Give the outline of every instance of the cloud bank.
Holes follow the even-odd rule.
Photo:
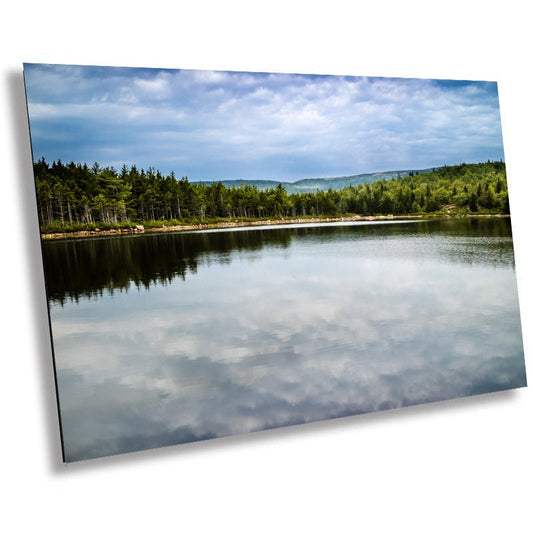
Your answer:
[[[337,176],[376,171],[419,168],[504,158],[496,82],[482,82],[229,72],[26,64],[25,75],[34,158],[93,163],[119,168],[124,164],[146,168],[152,166],[166,173],[174,170],[177,176],[187,176],[192,180],[225,179],[281,179],[289,181],[309,177]]]

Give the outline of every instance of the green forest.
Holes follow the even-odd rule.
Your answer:
[[[147,228],[165,225],[181,225],[261,219],[283,219],[289,217],[316,217],[392,215],[422,215],[509,214],[509,207],[505,164],[501,161],[445,166],[428,173],[418,174],[414,171],[407,176],[333,190],[288,194],[281,184],[276,187],[264,190],[248,185],[228,188],[219,182],[208,184],[188,181],[187,177],[178,178],[172,173],[165,175],[151,167],[147,170],[124,166],[119,172],[112,167],[101,168],[96,162],[91,168],[87,164],[54,162],[50,164],[43,158],[34,163],[34,170],[40,227],[43,233],[66,232],[97,229],[130,228],[142,223]]]

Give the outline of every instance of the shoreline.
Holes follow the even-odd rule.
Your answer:
[[[270,220],[223,222],[188,225],[177,225],[145,228],[141,223],[134,228],[129,228],[102,230],[97,229],[72,232],[41,233],[41,240],[55,240],[77,238],[98,237],[169,232],[193,231],[197,230],[218,229],[277,225],[340,222],[374,221],[385,220],[423,220],[453,218],[469,218],[510,217],[509,214],[461,214],[455,215],[447,214],[425,215],[375,215],[371,216],[355,215],[340,217],[328,217],[294,218]]]

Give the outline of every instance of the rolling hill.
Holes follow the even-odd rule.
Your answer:
[[[342,189],[351,185],[357,185],[367,183],[372,183],[379,180],[387,180],[399,177],[407,176],[411,172],[414,174],[421,174],[433,171],[435,167],[427,169],[400,170],[371,173],[367,173],[340,177],[316,178],[302,179],[294,182],[290,182],[271,180],[247,180],[243,179],[229,180],[217,180],[201,181],[207,185],[220,181],[226,188],[239,187],[245,185],[255,186],[259,190],[264,190],[277,187],[280,184],[284,187],[288,194],[310,192],[315,192],[318,190],[326,191],[329,189],[337,190]]]

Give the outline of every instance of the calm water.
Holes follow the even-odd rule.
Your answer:
[[[361,223],[147,235],[44,243],[44,253],[66,461],[72,461],[192,441],[525,386],[526,382],[510,225],[508,219],[471,220],[419,222]]]

